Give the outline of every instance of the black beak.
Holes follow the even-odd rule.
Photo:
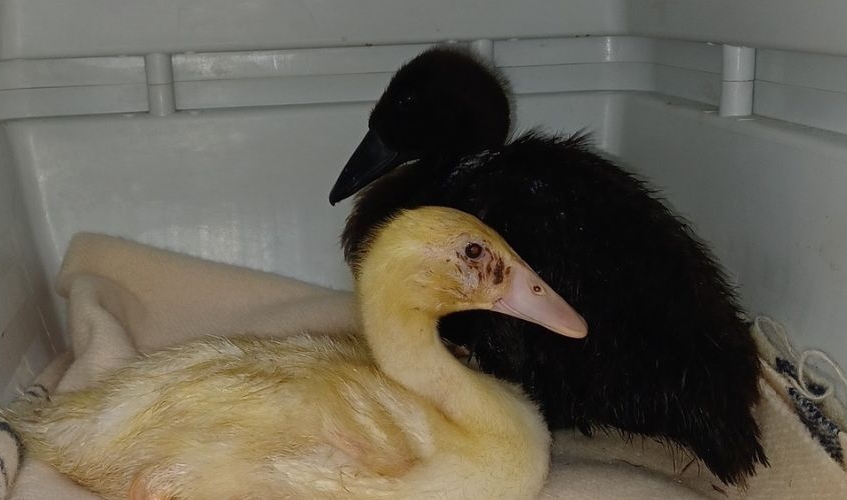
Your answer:
[[[411,158],[396,151],[386,146],[375,132],[369,130],[342,170],[329,195],[329,201],[333,205],[353,195],[373,181]]]

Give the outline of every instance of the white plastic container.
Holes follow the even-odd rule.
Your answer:
[[[79,231],[104,232],[220,261],[266,270],[333,287],[348,288],[351,280],[336,241],[350,204],[331,207],[326,198],[334,179],[365,130],[369,109],[395,69],[429,44],[451,40],[470,44],[492,58],[512,81],[519,117],[518,131],[537,126],[567,134],[585,128],[592,131],[598,146],[662,188],[672,206],[689,220],[725,266],[751,314],[766,314],[786,324],[799,348],[821,348],[843,364],[847,363],[847,28],[847,3],[837,0],[747,2],[680,0],[625,1],[617,0],[376,1],[168,0],[0,0],[0,392],[0,401],[6,402],[66,346],[61,305],[52,295],[52,281],[71,235]]]

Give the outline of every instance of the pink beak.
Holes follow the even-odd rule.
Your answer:
[[[513,265],[511,271],[511,284],[509,289],[503,297],[494,304],[493,310],[505,314],[535,323],[561,335],[576,338],[582,338],[586,336],[588,329],[587,324],[580,314],[575,311],[571,306],[548,285],[525,263],[517,260]]]

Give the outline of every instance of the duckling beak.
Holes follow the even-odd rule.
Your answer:
[[[333,205],[351,196],[374,180],[396,167],[412,158],[400,153],[385,145],[377,133],[372,130],[369,130],[348,161],[337,179],[329,195],[329,202]]]
[[[517,262],[512,265],[510,286],[505,295],[494,304],[492,310],[538,324],[556,333],[573,338],[582,338],[586,336],[588,329],[586,321],[560,296],[548,285],[526,264],[522,262]]]

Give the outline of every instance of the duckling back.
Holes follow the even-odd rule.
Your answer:
[[[515,412],[517,437],[507,435],[491,440],[467,439],[479,429],[457,429],[427,402],[379,373],[361,340],[301,336],[280,340],[245,337],[199,341],[142,358],[83,391],[56,395],[48,401],[6,415],[24,442],[28,454],[51,464],[64,474],[109,499],[145,497],[147,493],[162,498],[198,499],[221,498],[526,498],[539,490],[546,472],[549,436],[534,406],[518,390],[501,388],[509,410]],[[490,475],[501,467],[504,480]],[[505,458],[499,447],[515,450]],[[485,448],[485,442],[495,442],[497,449]],[[501,384],[483,379],[481,384]]]
[[[23,440],[28,453],[51,464],[76,481],[109,498],[125,498],[135,481],[144,481],[147,491],[166,491],[179,498],[229,498],[243,493],[243,483],[251,483],[251,493],[257,498],[293,498],[309,496],[295,487],[303,481],[291,476],[310,473],[313,467],[326,466],[336,457],[319,445],[325,428],[334,424],[322,420],[343,417],[343,407],[361,397],[366,385],[375,383],[374,374],[356,342],[300,337],[282,343],[244,337],[229,340],[211,339],[160,352],[125,367],[89,389],[54,396],[49,403],[32,407],[31,412],[12,414],[9,419]],[[391,425],[387,429],[385,452],[386,463],[371,464],[380,473],[416,459],[405,437],[390,434]],[[332,383],[343,370],[363,376],[349,380],[341,392]],[[367,416],[378,421],[391,419],[375,410]],[[289,481],[267,478],[281,469]],[[364,422],[346,422],[337,424],[339,428]],[[315,407],[319,400],[326,409],[319,412]]]

